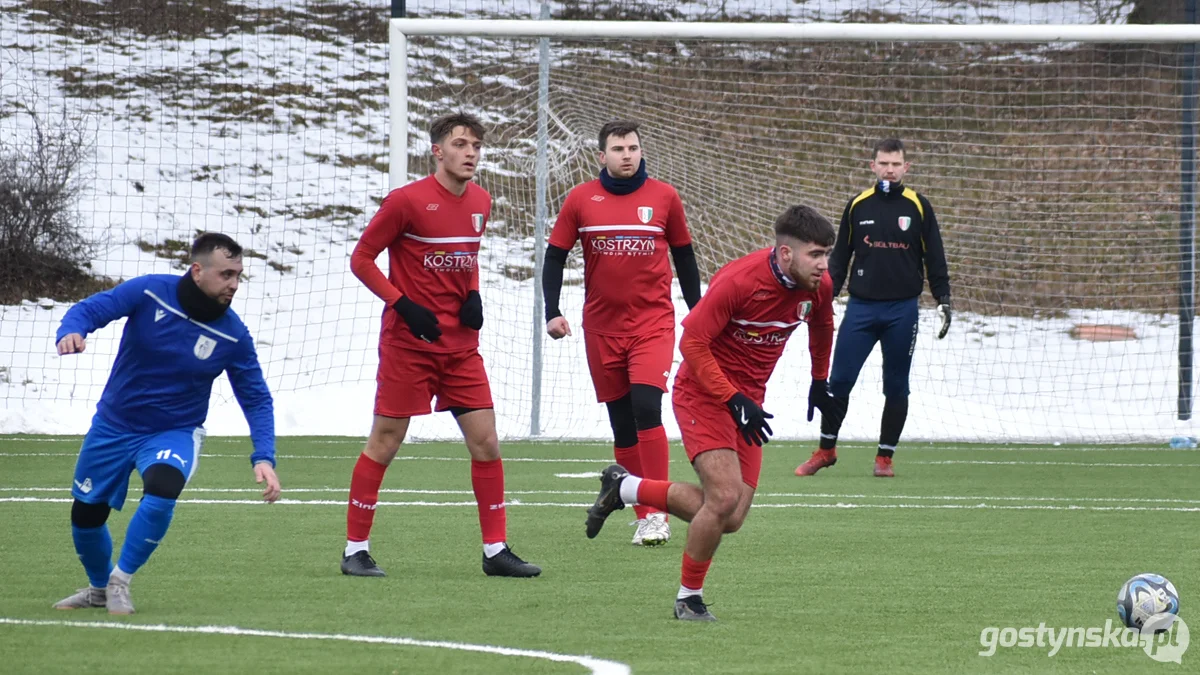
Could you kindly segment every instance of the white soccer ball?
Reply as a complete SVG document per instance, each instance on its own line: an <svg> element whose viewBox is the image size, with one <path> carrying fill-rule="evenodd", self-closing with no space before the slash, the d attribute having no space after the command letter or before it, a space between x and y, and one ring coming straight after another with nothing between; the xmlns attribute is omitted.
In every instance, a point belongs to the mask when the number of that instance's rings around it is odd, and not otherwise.
<svg viewBox="0 0 1200 675"><path fill-rule="evenodd" d="M1144 573L1129 579L1120 589L1117 600L1117 612L1123 622L1127 627L1140 631L1148 620L1159 615L1164 615L1155 620L1153 628L1157 631L1168 630L1179 610L1179 598L1177 590L1169 580L1158 574Z"/></svg>

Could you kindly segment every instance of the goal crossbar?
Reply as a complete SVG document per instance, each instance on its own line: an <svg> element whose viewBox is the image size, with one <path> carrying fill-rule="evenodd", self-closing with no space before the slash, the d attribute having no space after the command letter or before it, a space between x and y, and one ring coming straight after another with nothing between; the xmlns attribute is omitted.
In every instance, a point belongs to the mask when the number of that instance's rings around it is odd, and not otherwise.
<svg viewBox="0 0 1200 675"><path fill-rule="evenodd" d="M391 30L403 35L520 37L538 38L692 39L696 40L885 41L999 42L1040 43L1071 42L1135 43L1179 43L1200 42L1200 25L1186 24L1133 25L1127 24L1065 25L990 24L960 25L894 23L735 23L707 22L482 20L470 19L402 19L391 19Z"/></svg>

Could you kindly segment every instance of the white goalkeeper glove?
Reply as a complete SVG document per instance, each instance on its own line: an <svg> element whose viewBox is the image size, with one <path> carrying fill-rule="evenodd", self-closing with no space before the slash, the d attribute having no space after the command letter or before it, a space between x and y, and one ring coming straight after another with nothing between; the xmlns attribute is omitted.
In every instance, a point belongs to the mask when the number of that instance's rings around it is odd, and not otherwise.
<svg viewBox="0 0 1200 675"><path fill-rule="evenodd" d="M944 296L938 299L937 311L942 321L940 329L936 338L941 339L945 337L950 327L952 319L952 312L950 296Z"/></svg>

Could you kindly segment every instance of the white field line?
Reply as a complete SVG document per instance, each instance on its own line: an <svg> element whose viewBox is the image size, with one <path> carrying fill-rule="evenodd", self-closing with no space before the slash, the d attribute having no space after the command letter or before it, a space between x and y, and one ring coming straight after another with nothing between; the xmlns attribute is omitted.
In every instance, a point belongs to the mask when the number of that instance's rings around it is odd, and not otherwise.
<svg viewBox="0 0 1200 675"><path fill-rule="evenodd" d="M868 504L847 502L827 503L756 503L751 508L783 509L789 508L838 509L922 509L977 510L1004 510L1126 512L1200 512L1200 507L1136 506L1106 506L1030 504L1026 505L978 503L974 504ZM377 507L476 507L477 503L472 500L451 502L433 501L378 501ZM256 499L179 499L179 504L214 505L260 505L265 503ZM506 506L526 507L587 508L592 503L542 502L524 502L520 500L506 501ZM346 506L345 500L300 500L283 498L275 502L275 506ZM63 498L19 497L0 497L0 503L71 503L73 499Z"/></svg>
<svg viewBox="0 0 1200 675"><path fill-rule="evenodd" d="M992 501L1011 502L1054 502L1069 503L1134 504L1171 504L1200 505L1200 499L1167 499L1088 497L1008 496L955 495L911 495L843 493L763 492L756 492L755 499L801 498L826 499L898 500L988 502ZM470 490L380 489L380 494L457 495L467 496L475 494ZM70 487L0 487L0 492L17 493L54 493L70 495ZM595 495L595 490L529 490L525 491L506 491L506 495ZM262 493L262 488L197 488L186 488L187 494ZM348 488L284 488L284 494L330 493L348 495Z"/></svg>
<svg viewBox="0 0 1200 675"><path fill-rule="evenodd" d="M1121 452L1125 451L1144 452L1197 452L1195 448L1171 448L1165 442L1161 445L1072 446L1012 447L962 444L948 441L934 444L919 442L905 444L901 451L998 452ZM559 446L578 447L607 446L610 442L603 439L588 440L578 439L548 441L538 440L510 442L541 447ZM82 443L82 436L35 438L14 437L8 437L13 444L30 443ZM344 439L317 439L297 441L307 445L322 445L339 446L343 445L364 446L367 439L348 437ZM242 444L248 443L248 439L235 437L209 437L205 441L209 444L233 443ZM780 442L805 444L804 439ZM409 441L405 445L422 445L422 441ZM673 441L672 445L677 446L679 441ZM437 443L447 443L451 441L437 441Z"/></svg>
<svg viewBox="0 0 1200 675"><path fill-rule="evenodd" d="M523 457L503 457L504 463L583 463L599 465L612 463L612 458L545 458ZM279 462L299 459L310 460L357 460L359 455L339 455L335 456L317 455L291 455L281 454L276 456ZM426 461L469 462L470 458L465 451L461 456L450 457L430 456L396 456L393 461ZM78 457L79 452L51 452L29 453L0 452L0 457ZM201 458L233 458L249 461L250 453L242 454L207 453L203 452Z"/></svg>
<svg viewBox="0 0 1200 675"><path fill-rule="evenodd" d="M1200 512L1200 507L1185 507L1095 506L1067 505L1063 506L1049 505L1002 505L982 503L978 504L861 504L840 502L833 504L753 504L751 508L824 508L847 509L937 509L960 510L1012 510L1079 511L1111 512L1115 511L1142 512L1178 512L1183 513Z"/></svg>
<svg viewBox="0 0 1200 675"><path fill-rule="evenodd" d="M1191 504L1200 505L1200 500L1178 499L1107 498L1097 497L1054 497L1028 496L963 496L941 495L883 495L824 493L792 493L756 493L755 498L764 497L774 498L793 497L844 499L913 500L944 501L972 501L1063 502L1067 503L1084 502L1151 504Z"/></svg>
<svg viewBox="0 0 1200 675"><path fill-rule="evenodd" d="M564 439L566 440L543 441L536 440L526 441L513 441L504 443L520 443L526 445L542 446L546 447L550 446L591 447L597 446L610 445L612 441L576 439ZM7 438L14 443L81 443L83 436L26 438L17 436L8 436L0 435L0 440ZM308 445L331 445L338 446L342 445L365 446L366 438L348 437L344 439L307 439L296 442ZM249 442L249 438L217 436L208 436L205 441L210 444L229 443L245 444ZM404 445L424 445L425 441L415 440L408 440ZM453 443L453 441L428 441L433 444Z"/></svg>
<svg viewBox="0 0 1200 675"><path fill-rule="evenodd" d="M473 490L389 489L380 489L379 493L438 495L474 495ZM217 488L189 487L185 489L187 494L228 493L261 493L263 488ZM596 495L596 490L575 491L537 490L519 491L507 490L506 495ZM55 492L65 494L70 494L71 487L0 487L0 492ZM284 487L284 493L334 493L348 495L348 488L298 488Z"/></svg>
<svg viewBox="0 0 1200 675"><path fill-rule="evenodd" d="M1098 467L1147 468L1200 467L1199 463L1123 463L1101 462L1067 462L1045 461L1027 461L1023 460L1009 461L983 460L927 460L925 461L905 461L904 464L925 465L995 465L1018 466L1065 466Z"/></svg>
<svg viewBox="0 0 1200 675"><path fill-rule="evenodd" d="M514 657L524 657L558 662L579 664L595 675L628 675L632 670L625 664L591 657L495 646L453 642L420 640L408 638L328 633L304 633L241 628L234 626L178 626L159 624L142 624L107 622L85 622L50 620L32 620L0 617L0 624L23 626L107 629L146 632L201 634L308 640L321 640L442 649L493 654Z"/></svg>
<svg viewBox="0 0 1200 675"><path fill-rule="evenodd" d="M919 452L938 451L961 453L966 452L1030 452L1034 453L1055 452L1196 452L1196 448L1173 448L1165 443L1161 445L1095 446L1038 446L1034 447L976 446L947 442L934 445L920 444L902 444L898 452L913 451Z"/></svg>
<svg viewBox="0 0 1200 675"><path fill-rule="evenodd" d="M923 465L998 465L1021 466L1069 466L1092 467L1150 468L1200 467L1200 463L1127 463L1028 461L1024 460L1008 461L984 460L906 460L904 464ZM611 458L554 458L504 457L504 463L583 463L597 465L612 462ZM357 455L332 456L316 455L278 455L277 460L284 462L291 460L357 460ZM457 457L421 456L396 456L393 461L430 461L463 462L469 461L469 456ZM12 453L0 452L0 457L77 457L79 453ZM201 458L227 458L248 459L249 454L224 454L202 453ZM674 464L682 463L682 460L670 460Z"/></svg>

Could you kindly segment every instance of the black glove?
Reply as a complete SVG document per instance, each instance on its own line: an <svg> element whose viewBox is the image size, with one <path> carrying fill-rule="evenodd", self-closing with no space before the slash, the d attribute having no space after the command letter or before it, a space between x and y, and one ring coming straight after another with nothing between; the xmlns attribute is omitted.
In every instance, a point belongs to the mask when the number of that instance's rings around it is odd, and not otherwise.
<svg viewBox="0 0 1200 675"><path fill-rule="evenodd" d="M479 292L471 289L468 293L459 313L460 322L465 326L476 331L480 330L484 322L484 319L481 296Z"/></svg>
<svg viewBox="0 0 1200 675"><path fill-rule="evenodd" d="M402 296L393 306L407 324L414 336L429 343L436 341L442 334L435 314L429 309L414 302L406 296Z"/></svg>
<svg viewBox="0 0 1200 675"><path fill-rule="evenodd" d="M730 398L726 403L746 443L761 446L770 441L769 437L773 432L766 420L774 418L748 397L739 392Z"/></svg>
<svg viewBox="0 0 1200 675"><path fill-rule="evenodd" d="M945 337L951 325L952 313L951 300L950 296L944 296L938 299L937 311L941 318L942 322L937 338L941 339Z"/></svg>
<svg viewBox="0 0 1200 675"><path fill-rule="evenodd" d="M826 414L825 407L830 397L828 390L828 385L827 380L818 380L814 379L810 387L808 402L807 420L811 422L814 416L814 409L821 411L823 416Z"/></svg>

